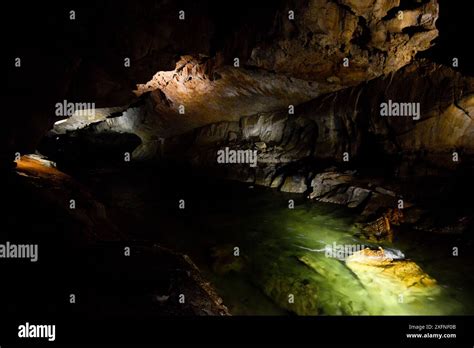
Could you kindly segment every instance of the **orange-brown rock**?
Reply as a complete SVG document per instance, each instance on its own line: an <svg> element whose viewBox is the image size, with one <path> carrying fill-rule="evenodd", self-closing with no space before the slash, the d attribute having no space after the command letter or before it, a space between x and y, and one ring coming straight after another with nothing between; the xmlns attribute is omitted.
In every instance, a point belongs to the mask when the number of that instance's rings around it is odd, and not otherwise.
<svg viewBox="0 0 474 348"><path fill-rule="evenodd" d="M439 35L435 25L438 14L438 5L436 0L432 0L409 8L404 7L399 0L366 0L362 1L348 0L331 1L327 0L298 1L294 6L288 4L278 14L275 19L274 37L254 48L249 63L253 65L284 74L331 85L334 90L359 83L397 70L410 62L416 52L425 50L431 46L431 41ZM289 19L289 11L294 11L294 20ZM342 64L345 58L349 61L348 67Z"/></svg>
<svg viewBox="0 0 474 348"><path fill-rule="evenodd" d="M346 259L346 264L371 291L376 291L378 287L392 293L394 300L401 295L403 296L403 301L409 302L414 300L417 295L427 293L437 294L440 290L435 280L423 271L415 262L408 260L394 260L387 256L382 247L378 250L365 249L352 255Z"/></svg>

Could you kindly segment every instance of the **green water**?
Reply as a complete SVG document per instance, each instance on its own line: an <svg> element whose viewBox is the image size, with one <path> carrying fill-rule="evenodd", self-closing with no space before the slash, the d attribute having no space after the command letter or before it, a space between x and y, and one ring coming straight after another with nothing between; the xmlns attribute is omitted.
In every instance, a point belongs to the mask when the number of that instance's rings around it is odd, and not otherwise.
<svg viewBox="0 0 474 348"><path fill-rule="evenodd" d="M438 287L434 291L429 289L411 298L405 296L402 300L398 295L403 293L403 289L398 293L392 289L385 289L380 287L368 290L370 284L364 284L342 261L327 257L322 250L327 245L339 245L368 244L353 237L354 230L348 213L339 208L313 204L296 206L294 211L286 208L259 211L243 221L236 221L225 228L227 247L234 245L239 246L240 256L247 260L248 271L242 271L242 282L250 281L281 307L300 314L357 315L392 315L405 314L409 315L424 314L429 315L458 314L466 312L461 300L464 294ZM214 276L213 280L234 309L235 314L251 313L248 308L243 308L239 301L239 287L228 288L226 276L221 278ZM314 267L309 267L299 260L305 259ZM294 295L294 303L289 303L289 293Z"/></svg>
<svg viewBox="0 0 474 348"><path fill-rule="evenodd" d="M410 231L397 235L393 244L383 246L400 251L437 281L437 285L416 291L395 286L380 284L372 279L358 276L341 260L325 256L324 248L328 245L373 245L354 236L357 231L353 223L356 217L350 210L334 205L308 202L300 195L283 194L267 188L255 187L240 183L188 182L177 187L169 183L151 187L142 179L142 187L129 188L132 178L121 176L120 180L128 184L125 194L112 182L104 197L118 206L134 206L139 213L133 230L146 230L146 237L188 254L214 285L233 315L286 315L294 313L302 315L435 315L474 314L473 296L473 264L470 258L452 257L449 253L453 244L465 242L454 236L440 237L420 234ZM182 197L186 199L186 209L178 210L175 203ZM295 209L288 208L288 199L295 199ZM215 256L216 250L225 257L221 260ZM219 272L219 267L230 272ZM150 220L155 227L150 229ZM238 247L238 256L233 255Z"/></svg>
<svg viewBox="0 0 474 348"><path fill-rule="evenodd" d="M471 265L464 260L442 255L435 249L427 248L412 238L400 237L392 244L383 246L401 251L438 281L437 286L412 293L403 288L379 286L370 283L370 279L361 280L348 268L343 260L326 257L324 250L326 245L366 245L378 247L353 236L357 231L353 223L355 216L348 210L335 205L307 203L297 195L295 209L288 209L288 200L296 196L280 194L262 188L249 189L244 184L232 203L224 199L217 211L211 207L218 204L207 202L217 197L200 198L200 213L185 217L200 226L198 231L190 226L177 230L169 245L188 253L215 285L234 315L270 315L292 313L308 315L441 315L473 313L472 296L468 287L464 287L462 269L472 277ZM225 274L216 274L212 266L217 261L211 257L213 248L228 256L225 262L235 269ZM234 255L237 246L239 256Z"/></svg>

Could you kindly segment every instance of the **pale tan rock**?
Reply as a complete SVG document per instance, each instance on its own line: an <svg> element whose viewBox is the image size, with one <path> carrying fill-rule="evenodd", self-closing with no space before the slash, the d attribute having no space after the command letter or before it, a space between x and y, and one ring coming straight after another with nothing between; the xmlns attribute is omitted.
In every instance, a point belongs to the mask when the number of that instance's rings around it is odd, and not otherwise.
<svg viewBox="0 0 474 348"><path fill-rule="evenodd" d="M350 256L346 260L346 264L358 277L370 293L378 293L383 289L384 293L393 295L391 301L395 302L399 299L405 303L416 301L417 296L427 296L439 294L440 290L435 279L426 274L415 262L407 260L394 260L386 256L383 249L377 250L365 249Z"/></svg>

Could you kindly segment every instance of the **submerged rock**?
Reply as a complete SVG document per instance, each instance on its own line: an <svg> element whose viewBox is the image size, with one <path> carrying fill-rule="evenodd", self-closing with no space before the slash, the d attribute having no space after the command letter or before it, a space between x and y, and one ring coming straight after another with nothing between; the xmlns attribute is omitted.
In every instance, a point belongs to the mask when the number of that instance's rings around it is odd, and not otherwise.
<svg viewBox="0 0 474 348"><path fill-rule="evenodd" d="M212 248L211 252L211 256L213 260L212 269L215 273L219 275L223 275L228 273L232 271L235 272L242 272L244 269L246 264L244 256L236 256L234 253L234 246L230 245L224 245Z"/></svg>
<svg viewBox="0 0 474 348"><path fill-rule="evenodd" d="M264 260L260 264L252 263L253 269L256 273L252 275L253 282L270 298L280 307L299 315L352 315L369 314L369 309L366 302L367 292L352 272L349 271L345 265L336 259L325 257L323 253L302 252L294 253L280 252L279 256ZM268 251L262 251L269 256Z"/></svg>

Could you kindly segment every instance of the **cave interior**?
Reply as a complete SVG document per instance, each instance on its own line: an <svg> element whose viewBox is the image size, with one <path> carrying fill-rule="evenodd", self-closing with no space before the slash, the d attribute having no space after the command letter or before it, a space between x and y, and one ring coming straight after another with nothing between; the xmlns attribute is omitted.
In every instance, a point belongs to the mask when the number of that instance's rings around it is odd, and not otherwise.
<svg viewBox="0 0 474 348"><path fill-rule="evenodd" d="M78 2L11 4L2 21L7 72L6 109L0 130L0 166L3 200L0 247L3 275L0 305L10 317L72 315L87 318L149 318L188 315L474 315L474 213L472 199L474 195L474 71L472 55L472 3L441 0L319 0L237 1L234 5L210 0L188 1L151 0L122 2L104 0L87 4ZM13 245L38 245L37 258L26 261L13 254Z"/></svg>

